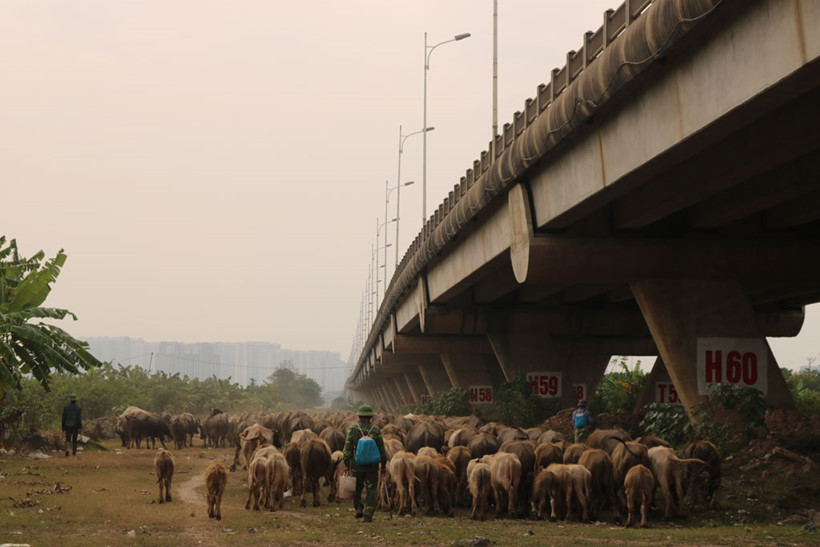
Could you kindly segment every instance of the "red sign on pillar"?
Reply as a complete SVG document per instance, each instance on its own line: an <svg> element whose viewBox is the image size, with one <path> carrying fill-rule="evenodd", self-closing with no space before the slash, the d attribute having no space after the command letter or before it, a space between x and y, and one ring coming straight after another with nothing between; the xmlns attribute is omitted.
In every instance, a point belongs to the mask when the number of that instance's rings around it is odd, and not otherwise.
<svg viewBox="0 0 820 547"><path fill-rule="evenodd" d="M726 382L754 388L765 394L767 393L768 347L764 339L754 338L699 338L697 344L697 370L698 392L701 396L709 393L711 386Z"/></svg>
<svg viewBox="0 0 820 547"><path fill-rule="evenodd" d="M470 394L470 403L475 404L485 404L493 402L493 387L490 385L474 385L468 387Z"/></svg>
<svg viewBox="0 0 820 547"><path fill-rule="evenodd" d="M584 400L588 400L587 393L587 384L572 384L572 387L575 393L576 399L579 401Z"/></svg>
<svg viewBox="0 0 820 547"><path fill-rule="evenodd" d="M655 401L659 403L668 404L674 404L681 405L682 403L680 399L673 383L669 382L657 382L655 390Z"/></svg>
<svg viewBox="0 0 820 547"><path fill-rule="evenodd" d="M541 397L548 398L561 396L561 385L562 383L561 372L528 372L527 379L531 386L532 394Z"/></svg>
<svg viewBox="0 0 820 547"><path fill-rule="evenodd" d="M427 404L432 398L430 395L425 393L421 395L421 404Z"/></svg>

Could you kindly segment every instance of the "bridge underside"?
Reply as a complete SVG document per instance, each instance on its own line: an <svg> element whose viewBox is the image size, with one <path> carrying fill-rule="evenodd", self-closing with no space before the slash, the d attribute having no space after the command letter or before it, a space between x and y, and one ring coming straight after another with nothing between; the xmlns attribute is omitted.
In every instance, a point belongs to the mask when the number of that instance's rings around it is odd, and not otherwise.
<svg viewBox="0 0 820 547"><path fill-rule="evenodd" d="M593 394L612 355L659 355L687 408L702 399L704 377L733 380L751 372L752 358L762 366L744 380L765 392L770 403L786 407L794 405L765 338L771 336L796 336L802 325L805 305L820 301L820 278L815 269L820 250L820 70L820 8L810 3L771 1L750 5L733 3L713 15L713 24L705 25L595 113L594 117L519 177L504 196L485 207L427 266L390 312L390 319L347 384L357 398L374 400L385 409L395 409L455 386L496 386L521 374L546 373L560 384L547 387L569 407L580 393Z"/></svg>

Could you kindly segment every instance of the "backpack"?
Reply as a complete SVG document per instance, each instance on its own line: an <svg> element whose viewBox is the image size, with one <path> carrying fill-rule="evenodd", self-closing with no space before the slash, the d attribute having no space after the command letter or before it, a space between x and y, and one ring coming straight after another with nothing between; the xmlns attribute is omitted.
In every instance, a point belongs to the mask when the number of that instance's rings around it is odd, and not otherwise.
<svg viewBox="0 0 820 547"><path fill-rule="evenodd" d="M69 409L66 416L65 423L65 427L70 428L78 427L77 426L76 413L74 409Z"/></svg>
<svg viewBox="0 0 820 547"><path fill-rule="evenodd" d="M367 434L364 433L360 426L357 426L362 434L362 437L358 440L355 453L355 465L371 465L378 464L381 460L381 455L375 440Z"/></svg>
<svg viewBox="0 0 820 547"><path fill-rule="evenodd" d="M579 414L577 410L573 413L574 425L575 429L580 429L587 426L589 423L589 417L588 412L584 411L585 412Z"/></svg>

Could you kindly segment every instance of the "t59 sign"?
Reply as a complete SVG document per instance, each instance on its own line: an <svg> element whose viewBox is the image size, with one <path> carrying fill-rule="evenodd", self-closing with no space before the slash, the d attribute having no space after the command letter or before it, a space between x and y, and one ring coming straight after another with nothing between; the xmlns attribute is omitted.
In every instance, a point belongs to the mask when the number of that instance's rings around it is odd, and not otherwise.
<svg viewBox="0 0 820 547"><path fill-rule="evenodd" d="M755 388L767 395L767 379L768 347L764 339L750 338L699 338L697 344L697 369L698 391L700 395L707 395L712 385L726 382Z"/></svg>

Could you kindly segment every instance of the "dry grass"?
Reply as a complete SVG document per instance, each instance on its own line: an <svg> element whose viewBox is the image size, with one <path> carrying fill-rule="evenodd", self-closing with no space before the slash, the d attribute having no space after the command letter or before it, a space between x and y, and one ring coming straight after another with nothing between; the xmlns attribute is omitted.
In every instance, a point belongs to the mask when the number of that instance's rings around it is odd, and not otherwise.
<svg viewBox="0 0 820 547"><path fill-rule="evenodd" d="M153 450L117 450L118 440L105 443L106 451L88 451L73 459L54 453L44 460L16 456L0 458L0 531L0 543L28 543L34 545L110 545L126 543L137 545L255 545L264 543L329 545L382 543L432 545L468 544L478 535L503 544L524 544L528 545L613 542L639 545L692 543L741 545L781 543L816 543L817 536L800 531L799 526L704 526L702 522L682 521L672 525L652 521L650 530L628 530L609 524L550 523L525 520L503 520L478 523L468 520L466 510L459 510L455 519L440 517L396 517L391 520L387 513L378 513L375 522L367 525L354 519L351 503L330 504L323 498L320 508L299 508L298 499L286 498L284 510L273 513L246 511L244 507L247 492L245 471L231 473L222 508L223 520L219 522L207 517L202 474L215 457L230 462L232 450L191 448L175 452L176 470L172 487L173 503L157 504L158 489L153 471Z"/></svg>

